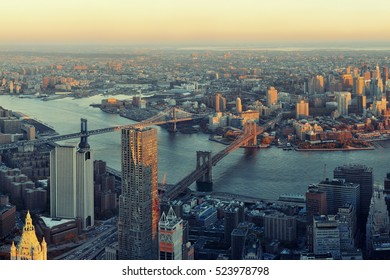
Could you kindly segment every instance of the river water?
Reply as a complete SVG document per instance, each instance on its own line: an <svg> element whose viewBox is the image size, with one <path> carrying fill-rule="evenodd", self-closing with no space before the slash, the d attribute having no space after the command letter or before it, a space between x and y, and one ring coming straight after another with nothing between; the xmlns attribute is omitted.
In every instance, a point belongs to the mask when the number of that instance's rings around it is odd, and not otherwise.
<svg viewBox="0 0 390 280"><path fill-rule="evenodd" d="M218 191L235 193L271 199L277 199L281 193L293 193L304 194L309 183L317 183L326 177L332 178L334 168L340 165L349 164L363 164L374 168L374 181L382 184L387 171L390 172L390 151L386 146L390 148L390 143L383 143L381 147L374 150L360 151L308 152L284 151L275 147L248 152L243 149L238 149L227 156L213 168L213 190ZM93 103L99 103L102 99L108 97L98 96L81 99L74 99L70 97L49 101L43 101L39 99L20 98L13 96L0 96L0 106L17 112L21 112L50 125L60 134L74 133L80 130L80 118L88 118L88 129L94 129L132 123L134 122L116 115L104 113L98 108L88 106ZM158 126L158 156L159 178L161 182L165 172L168 185L175 183L195 168L197 150L217 152L224 148L224 145L208 140L208 135L200 133L193 134L170 133ZM95 158L106 161L109 166L120 171L120 132L113 132L89 137L90 147L94 150ZM125 96L115 96L120 99Z"/></svg>

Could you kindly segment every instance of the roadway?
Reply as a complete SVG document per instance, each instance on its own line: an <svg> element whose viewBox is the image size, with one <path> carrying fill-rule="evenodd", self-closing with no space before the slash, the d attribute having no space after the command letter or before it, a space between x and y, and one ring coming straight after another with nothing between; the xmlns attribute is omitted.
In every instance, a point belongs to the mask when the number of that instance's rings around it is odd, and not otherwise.
<svg viewBox="0 0 390 280"><path fill-rule="evenodd" d="M105 250L105 247L117 241L117 230L116 217L114 217L104 222L100 225L92 229L87 233L88 239L75 248L74 248L63 254L53 259L58 260L90 260L94 259Z"/></svg>

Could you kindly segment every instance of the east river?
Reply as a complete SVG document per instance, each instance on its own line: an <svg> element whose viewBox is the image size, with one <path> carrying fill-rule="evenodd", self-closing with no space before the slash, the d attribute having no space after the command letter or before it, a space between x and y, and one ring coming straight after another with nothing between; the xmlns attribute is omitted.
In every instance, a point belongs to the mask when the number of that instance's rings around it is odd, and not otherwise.
<svg viewBox="0 0 390 280"><path fill-rule="evenodd" d="M287 193L304 194L308 184L318 182L326 177L333 178L333 169L337 166L347 164L363 164L374 168L374 181L383 184L383 179L390 170L390 142L383 142L381 147L374 150L356 151L310 152L285 151L275 147L253 151L249 153L242 149L238 149L218 163L213 169L213 190L271 199L277 199L280 194ZM99 103L102 99L108 97L98 96L81 99L67 98L49 101L43 101L39 99L19 98L15 96L0 96L0 106L16 112L21 112L52 126L60 134L74 133L80 130L80 118L88 118L88 129L94 129L126 124L134 122L116 115L105 113L98 108L88 106L93 103ZM224 145L208 140L209 135L200 133L192 134L170 133L162 128L158 127L158 158L159 176L160 182L166 172L167 184L176 183L195 168L197 150L217 152L224 148ZM120 132L113 132L89 137L90 147L94 150L95 158L106 161L109 166L120 171ZM76 142L78 139L68 141Z"/></svg>

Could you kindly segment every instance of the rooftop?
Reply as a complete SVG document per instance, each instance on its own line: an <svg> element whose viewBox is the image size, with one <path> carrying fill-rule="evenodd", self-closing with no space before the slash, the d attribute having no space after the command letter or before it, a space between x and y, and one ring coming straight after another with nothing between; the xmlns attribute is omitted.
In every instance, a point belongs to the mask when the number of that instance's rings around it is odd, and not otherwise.
<svg viewBox="0 0 390 280"><path fill-rule="evenodd" d="M40 216L42 217L40 217L47 227L52 228L56 226L64 224L69 222L73 222L75 220L73 219L67 219L55 218Z"/></svg>

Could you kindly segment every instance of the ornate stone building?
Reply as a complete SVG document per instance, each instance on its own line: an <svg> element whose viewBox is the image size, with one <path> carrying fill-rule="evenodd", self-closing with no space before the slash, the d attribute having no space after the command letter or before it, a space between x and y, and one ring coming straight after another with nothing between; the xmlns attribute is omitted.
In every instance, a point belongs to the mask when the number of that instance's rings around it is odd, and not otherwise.
<svg viewBox="0 0 390 280"><path fill-rule="evenodd" d="M31 216L29 211L26 216L26 221L21 239L16 247L13 241L11 248L10 255L11 260L47 260L47 245L43 237L41 244L37 239L34 226L33 227Z"/></svg>

